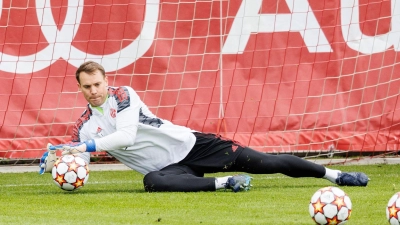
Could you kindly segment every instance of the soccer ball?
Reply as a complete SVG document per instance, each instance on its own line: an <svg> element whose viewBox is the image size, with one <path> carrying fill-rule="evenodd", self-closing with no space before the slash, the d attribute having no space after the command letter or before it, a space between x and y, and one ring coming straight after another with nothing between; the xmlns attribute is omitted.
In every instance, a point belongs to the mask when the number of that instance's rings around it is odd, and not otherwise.
<svg viewBox="0 0 400 225"><path fill-rule="evenodd" d="M324 187L315 192L310 201L309 206L309 212L312 218L316 223L321 225L330 224L330 225L345 224L349 219L351 214L352 208L352 204L350 199L348 195L344 191L337 187Z"/></svg>
<svg viewBox="0 0 400 225"><path fill-rule="evenodd" d="M386 216L388 220L391 225L399 225L400 223L400 192L398 192L392 196L388 202L386 209Z"/></svg>
<svg viewBox="0 0 400 225"><path fill-rule="evenodd" d="M89 176L89 170L88 165L81 157L72 155L64 155L57 160L54 165L52 169L52 178L55 184L63 190L72 191L76 190L80 188L85 185L88 180Z"/></svg>

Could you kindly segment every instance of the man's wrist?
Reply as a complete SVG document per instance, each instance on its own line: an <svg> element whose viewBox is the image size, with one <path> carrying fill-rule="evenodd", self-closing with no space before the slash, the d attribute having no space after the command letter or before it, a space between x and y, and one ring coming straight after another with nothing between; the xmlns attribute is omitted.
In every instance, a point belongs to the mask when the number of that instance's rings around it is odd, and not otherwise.
<svg viewBox="0 0 400 225"><path fill-rule="evenodd" d="M96 145L94 140L92 139L90 140L88 140L84 142L86 145L86 152L95 152L96 150Z"/></svg>

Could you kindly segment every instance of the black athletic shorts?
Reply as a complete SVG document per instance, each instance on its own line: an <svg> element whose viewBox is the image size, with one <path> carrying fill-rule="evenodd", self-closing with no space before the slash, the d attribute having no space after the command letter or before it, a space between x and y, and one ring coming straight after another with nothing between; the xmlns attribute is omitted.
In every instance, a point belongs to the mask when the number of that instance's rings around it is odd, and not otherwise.
<svg viewBox="0 0 400 225"><path fill-rule="evenodd" d="M238 157L245 147L241 144L233 140L215 134L194 132L194 134L196 137L196 142L194 146L187 156L181 161L177 164L182 164L188 166L192 169L201 174L208 173L221 172L225 172L234 171L232 167L234 164L237 157Z"/></svg>

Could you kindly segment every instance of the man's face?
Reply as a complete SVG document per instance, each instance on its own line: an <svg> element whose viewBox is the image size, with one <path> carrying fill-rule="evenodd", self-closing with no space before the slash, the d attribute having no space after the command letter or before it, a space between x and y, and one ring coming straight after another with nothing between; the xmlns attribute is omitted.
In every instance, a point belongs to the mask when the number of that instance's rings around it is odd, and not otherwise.
<svg viewBox="0 0 400 225"><path fill-rule="evenodd" d="M106 100L108 91L107 90L108 82L107 77L103 77L102 73L98 70L94 72L89 74L84 72L81 72L79 77L80 79L80 85L78 82L78 87L79 89L83 94L85 98L89 103L90 105L94 107L101 106L105 101Z"/></svg>

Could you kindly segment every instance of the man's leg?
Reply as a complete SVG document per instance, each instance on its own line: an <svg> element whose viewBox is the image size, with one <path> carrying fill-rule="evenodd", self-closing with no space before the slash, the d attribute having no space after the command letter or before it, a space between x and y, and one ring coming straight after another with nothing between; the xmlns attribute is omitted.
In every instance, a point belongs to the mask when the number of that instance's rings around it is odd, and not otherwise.
<svg viewBox="0 0 400 225"><path fill-rule="evenodd" d="M159 171L149 172L151 173L146 174L143 181L145 190L151 192L185 192L208 191L216 191L215 178L207 178L203 177L204 174L199 173L187 166L179 164L174 164L166 167Z"/></svg>
<svg viewBox="0 0 400 225"><path fill-rule="evenodd" d="M338 170L333 170L318 164L310 162L299 157L291 155L275 155L258 152L249 148L245 147L238 157L233 166L235 170L256 174L265 174L280 173L292 177L307 177L324 178L336 184L344 186L366 186L369 180L369 178L364 173L356 172L342 172Z"/></svg>
<svg viewBox="0 0 400 225"><path fill-rule="evenodd" d="M236 170L256 174L268 174L281 173L288 176L293 177L312 177L321 178L325 175L326 171L324 166L310 162L299 157L292 155L283 154L279 155L275 155L259 152L246 147L245 147L236 160L235 164L233 165Z"/></svg>

